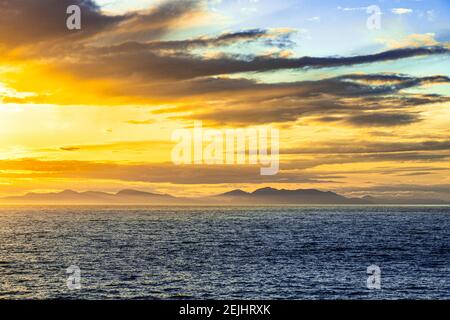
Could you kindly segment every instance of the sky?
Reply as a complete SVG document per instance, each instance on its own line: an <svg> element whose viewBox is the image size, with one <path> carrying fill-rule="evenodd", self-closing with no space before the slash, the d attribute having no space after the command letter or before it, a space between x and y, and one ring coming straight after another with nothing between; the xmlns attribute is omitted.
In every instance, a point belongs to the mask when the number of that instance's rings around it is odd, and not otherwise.
<svg viewBox="0 0 450 320"><path fill-rule="evenodd" d="M127 188L189 196L212 194L239 188L249 191L268 186L287 189L310 188L335 191L350 196L378 196L450 199L450 2L445 0L339 1L285 0L191 0L169 1L143 0L0 0L0 175L0 196L18 195L30 192L53 192L68 189L79 191L91 190L113 192ZM261 176L257 165L176 165L171 161L172 135L176 129L192 127L194 121L202 121L204 126L215 129L272 127L280 129L280 172L273 176ZM81 7L81 30L68 30L66 8L73 3ZM375 5L380 9L379 28L368 28L367 21L373 15L367 9Z"/></svg>

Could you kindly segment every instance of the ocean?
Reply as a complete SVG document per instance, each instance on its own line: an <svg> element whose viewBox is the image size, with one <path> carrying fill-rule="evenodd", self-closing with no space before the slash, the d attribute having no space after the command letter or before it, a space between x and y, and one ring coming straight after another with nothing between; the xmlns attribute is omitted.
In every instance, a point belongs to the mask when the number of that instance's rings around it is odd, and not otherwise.
<svg viewBox="0 0 450 320"><path fill-rule="evenodd" d="M58 207L0 207L0 298L7 299L450 299L450 207L436 206L373 207L359 206L337 207L326 206L318 207ZM380 289L369 289L367 268L374 265L378 267ZM79 267L79 278L74 272Z"/></svg>

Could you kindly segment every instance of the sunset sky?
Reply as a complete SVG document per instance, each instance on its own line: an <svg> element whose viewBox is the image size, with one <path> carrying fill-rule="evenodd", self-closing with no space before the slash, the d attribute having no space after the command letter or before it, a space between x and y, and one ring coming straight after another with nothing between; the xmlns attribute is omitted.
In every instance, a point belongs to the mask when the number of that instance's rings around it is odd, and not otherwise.
<svg viewBox="0 0 450 320"><path fill-rule="evenodd" d="M312 188L335 191L349 196L378 195L450 199L450 1L444 0L346 1L283 0L192 0L170 1L144 0L0 0L0 196L18 195L30 192L49 192L70 189L78 191L94 190L112 192L127 188L189 196L213 194L236 188L250 191L265 186L284 188ZM191 126L199 119L206 126L220 129L271 126L280 129L280 172L274 176L260 176L258 166L174 165L171 161L172 131ZM82 8L82 30L75 31L66 29L66 7L76 3ZM369 29L367 7L375 4L381 8L381 29Z"/></svg>

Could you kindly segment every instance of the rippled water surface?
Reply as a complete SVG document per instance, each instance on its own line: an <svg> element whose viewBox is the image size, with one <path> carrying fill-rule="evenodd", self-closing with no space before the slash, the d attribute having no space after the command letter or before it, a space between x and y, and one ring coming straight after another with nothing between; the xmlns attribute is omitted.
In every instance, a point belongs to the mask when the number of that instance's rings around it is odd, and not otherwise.
<svg viewBox="0 0 450 320"><path fill-rule="evenodd" d="M86 207L20 208L0 208L0 298L71 298L95 299L110 298L171 299L176 298L219 299L232 298L255 299L357 299L450 298L450 207L308 207L274 208L117 208ZM374 264L381 268L381 290L367 290L367 267ZM76 264L81 270L81 290L68 290L66 268Z"/></svg>

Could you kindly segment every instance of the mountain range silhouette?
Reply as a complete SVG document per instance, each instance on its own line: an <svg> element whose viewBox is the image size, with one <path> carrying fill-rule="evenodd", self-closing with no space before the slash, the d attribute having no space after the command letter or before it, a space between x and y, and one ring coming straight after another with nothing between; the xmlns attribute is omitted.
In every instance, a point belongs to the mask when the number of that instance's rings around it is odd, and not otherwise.
<svg viewBox="0 0 450 320"><path fill-rule="evenodd" d="M61 192L51 193L28 193L22 196L16 196L0 198L0 204L20 204L31 205L35 204L74 205L98 205L102 204L115 205L140 204L145 205L307 205L360 205L383 204L447 204L443 201L438 199L402 199L390 198L386 199L369 196L365 196L361 198L354 198L346 197L330 191L322 191L315 189L301 189L291 190L266 187L258 189L252 192L248 192L238 189L232 190L218 195L203 197L177 197L167 194L161 194L129 189L125 189L115 193L110 193L95 191L78 192L71 190L65 190Z"/></svg>

